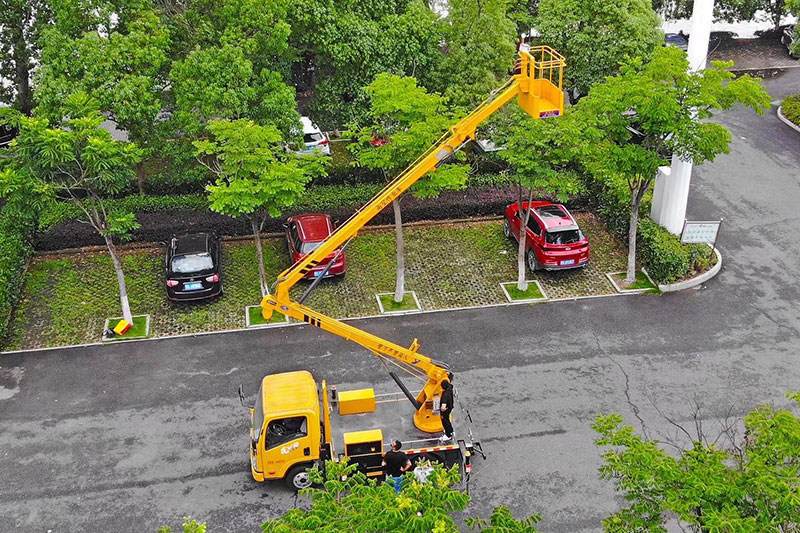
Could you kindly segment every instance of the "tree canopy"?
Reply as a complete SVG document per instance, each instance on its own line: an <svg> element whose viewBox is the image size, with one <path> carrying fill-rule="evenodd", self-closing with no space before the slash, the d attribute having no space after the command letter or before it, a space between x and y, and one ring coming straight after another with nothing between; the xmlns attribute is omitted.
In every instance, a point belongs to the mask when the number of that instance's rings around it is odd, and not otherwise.
<svg viewBox="0 0 800 533"><path fill-rule="evenodd" d="M637 57L622 67L620 74L594 86L587 97L576 106L575 115L582 124L581 160L584 165L600 179L625 181L631 194L628 267L626 281L633 282L635 275L636 240L640 202L654 179L659 166L666 165L674 154L684 160L700 164L713 160L719 153L727 153L731 136L725 127L709 120L715 111L740 104L761 113L770 106L770 97L758 80L746 75L737 78L724 68L731 65L715 61L710 68L700 72L689 72L686 53L671 47L659 47L649 63Z"/></svg>
<svg viewBox="0 0 800 533"><path fill-rule="evenodd" d="M571 99L586 95L594 84L602 81L607 76L617 74L621 63L628 58L642 58L646 60L652 57L653 50L663 44L663 33L660 29L661 20L653 10L649 0L541 0L536 23L542 43L551 46L565 56L568 67L565 71L565 86Z"/></svg>
<svg viewBox="0 0 800 533"><path fill-rule="evenodd" d="M454 487L461 480L457 465L449 469L435 464L425 483L418 481L411 471L404 475L403 490L397 494L391 485L367 478L362 472L357 472L355 464L329 462L326 463L325 474L315 467L310 473L312 480L322 487L303 489L299 493L311 501L310 508L294 508L277 519L267 521L260 527L264 533L287 533L305 531L336 532L343 531L392 531L445 533L459 531L450 513L465 510L470 495ZM466 521L473 529L498 533L537 533L535 526L540 517L536 515L518 521L513 518L507 507L498 507L489 519L471 518Z"/></svg>
<svg viewBox="0 0 800 533"><path fill-rule="evenodd" d="M593 426L599 435L596 444L607 447L600 473L603 478L614 480L615 488L624 494L629 505L605 519L603 525L605 532L624 533L632 531L653 532L667 532L666 522L676 516L682 526L692 526L703 532L749 531L774 532L791 531L800 521L800 417L788 410L762 404L744 418L744 432L741 438L733 428L725 428L715 440L702 433L694 434L682 426L675 424L691 442L690 447L678 449L677 455L664 451L657 442L644 439L629 426L624 426L620 415L599 415ZM800 402L800 392L787 395L796 403Z"/></svg>

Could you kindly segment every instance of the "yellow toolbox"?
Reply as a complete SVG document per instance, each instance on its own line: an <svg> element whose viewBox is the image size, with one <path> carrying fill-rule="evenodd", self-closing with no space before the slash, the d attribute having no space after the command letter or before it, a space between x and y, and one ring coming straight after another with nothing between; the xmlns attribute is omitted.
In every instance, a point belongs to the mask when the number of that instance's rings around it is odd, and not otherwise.
<svg viewBox="0 0 800 533"><path fill-rule="evenodd" d="M376 404L374 390L371 388L348 391L340 391L338 395L338 407L339 415L355 414L371 412L375 412Z"/></svg>

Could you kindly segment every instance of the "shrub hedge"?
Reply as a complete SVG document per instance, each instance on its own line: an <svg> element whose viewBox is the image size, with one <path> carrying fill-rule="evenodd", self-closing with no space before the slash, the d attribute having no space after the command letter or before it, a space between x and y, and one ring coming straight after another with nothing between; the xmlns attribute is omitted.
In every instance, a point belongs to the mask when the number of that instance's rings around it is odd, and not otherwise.
<svg viewBox="0 0 800 533"><path fill-rule="evenodd" d="M786 98L781 105L781 109L784 116L785 117L796 125L800 126L800 93Z"/></svg>
<svg viewBox="0 0 800 533"><path fill-rule="evenodd" d="M11 221L0 211L0 341L6 337L8 327L11 316L22 288L25 276L23 274L28 259L32 251L29 242L27 228L20 227L17 223Z"/></svg>
<svg viewBox="0 0 800 533"><path fill-rule="evenodd" d="M135 212L141 227L133 232L133 241L155 242L167 240L173 233L181 231L213 231L222 235L248 235L251 230L247 221L234 219L209 211L205 196L200 194L166 196L143 196L135 195L107 201L110 209L119 208ZM486 175L471 176L466 189L458 191L445 191L438 198L422 200L407 195L402 201L404 221L436 220L501 214L507 204L516 200L518 192L510 184L507 175ZM282 217L266 221L264 232L282 232L282 224L287 217L304 212L325 212L343 222L359 207L365 204L382 188L383 184L357 184L353 185L319 185L311 187L296 206L285 210ZM102 239L88 225L78 222L81 212L70 204L58 203L41 215L36 248L40 250L53 250L103 244ZM370 223L375 224L389 224L394 221L390 205ZM567 204L577 211L586 207L585 199L579 198Z"/></svg>

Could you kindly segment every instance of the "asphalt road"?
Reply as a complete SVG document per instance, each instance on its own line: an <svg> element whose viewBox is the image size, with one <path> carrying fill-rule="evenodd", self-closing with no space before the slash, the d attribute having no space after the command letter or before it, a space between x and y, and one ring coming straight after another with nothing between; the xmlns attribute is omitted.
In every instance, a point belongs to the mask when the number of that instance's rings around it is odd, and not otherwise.
<svg viewBox="0 0 800 533"><path fill-rule="evenodd" d="M674 433L659 411L684 423L691 422L694 401L702 405L709 429L730 410L739 416L763 401L786 407L784 393L800 384L797 362L800 286L797 280L800 190L800 135L779 122L773 109L763 118L739 109L721 115L734 136L730 154L695 170L689 209L691 219L725 218L720 246L725 258L722 273L701 289L660 296L617 297L549 304L362 320L359 326L406 345L418 336L423 352L453 365L462 402L469 407L489 458L477 465L470 488L473 499L468 514L488 515L493 506L507 503L515 514L543 513L542 530L560 532L599 531L602 518L622 504L611 483L596 476L601 459L590 425L598 412L620 412L629 423L655 437ZM250 479L247 460L247 417L235 394L240 382L252 394L263 374L304 368L342 388L372 385L389 392L392 384L372 356L342 340L308 326L292 327L1 356L0 364L0 531L154 531L161 524L177 525L185 514L207 521L212 532L255 531L264 518L277 516L296 504L294 496L277 483L258 485ZM766 82L776 101L800 87L800 70L795 69Z"/></svg>

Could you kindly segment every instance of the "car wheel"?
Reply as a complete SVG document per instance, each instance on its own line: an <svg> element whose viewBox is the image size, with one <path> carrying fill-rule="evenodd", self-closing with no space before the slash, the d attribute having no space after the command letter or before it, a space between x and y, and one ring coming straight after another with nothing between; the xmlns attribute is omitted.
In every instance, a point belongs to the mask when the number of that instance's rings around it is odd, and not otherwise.
<svg viewBox="0 0 800 533"><path fill-rule="evenodd" d="M536 256L534 249L529 249L527 253L527 261L528 267L531 272L535 272L540 269Z"/></svg>
<svg viewBox="0 0 800 533"><path fill-rule="evenodd" d="M509 221L506 218L504 221L503 230L504 236L507 238L511 238L511 234L512 235Z"/></svg>
<svg viewBox="0 0 800 533"><path fill-rule="evenodd" d="M299 465L290 469L285 479L286 482L289 488L298 491L309 487L313 484L309 475L310 465Z"/></svg>

